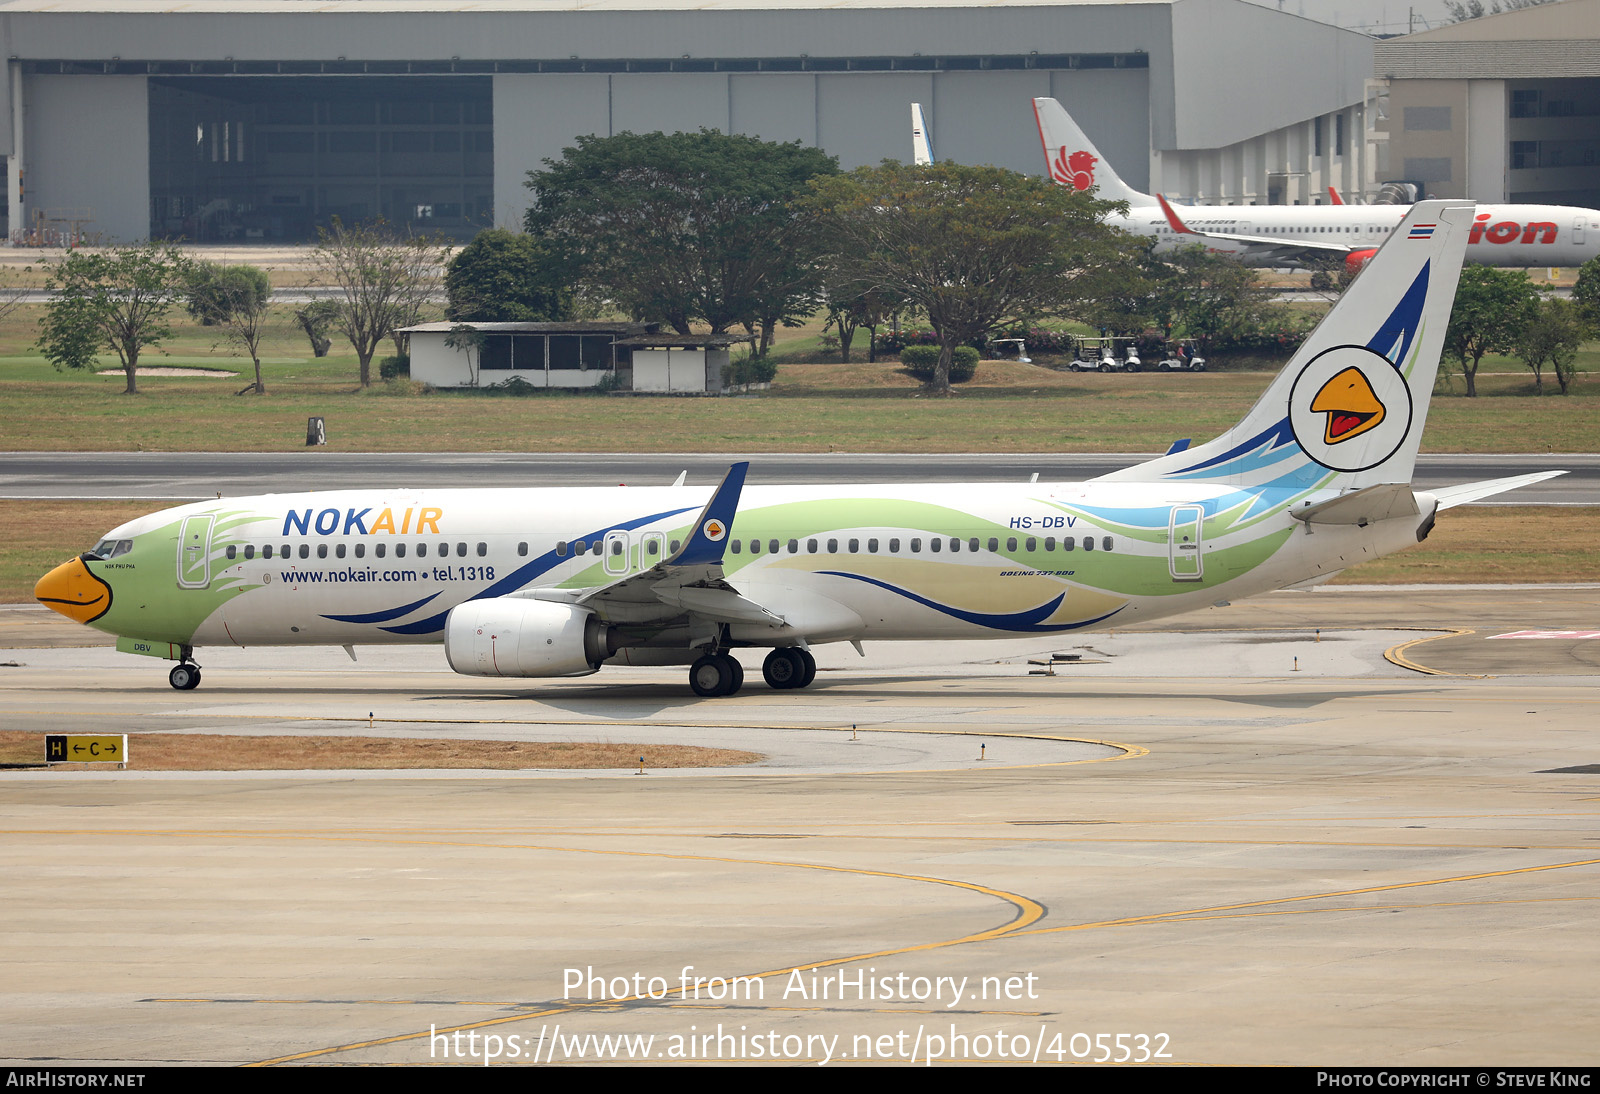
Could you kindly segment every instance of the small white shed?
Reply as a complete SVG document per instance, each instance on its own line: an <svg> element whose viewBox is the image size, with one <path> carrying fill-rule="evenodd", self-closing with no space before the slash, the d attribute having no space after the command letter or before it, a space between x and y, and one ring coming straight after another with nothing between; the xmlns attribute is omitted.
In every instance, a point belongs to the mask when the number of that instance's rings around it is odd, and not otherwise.
<svg viewBox="0 0 1600 1094"><path fill-rule="evenodd" d="M650 333L633 335L619 339L617 345L630 351L632 362L632 390L636 392L679 393L720 393L724 387L724 371L729 362L729 346L747 339L727 334L685 336Z"/></svg>
<svg viewBox="0 0 1600 1094"><path fill-rule="evenodd" d="M621 372L625 376L630 363L630 350L619 346L619 340L631 335L648 334L655 326L637 323L595 322L550 323L520 322L455 324L435 321L401 329L410 336L410 378L441 388L488 387L516 378L535 387L583 388L595 386L605 377ZM452 330L459 325L469 326L480 335L477 349L445 345Z"/></svg>

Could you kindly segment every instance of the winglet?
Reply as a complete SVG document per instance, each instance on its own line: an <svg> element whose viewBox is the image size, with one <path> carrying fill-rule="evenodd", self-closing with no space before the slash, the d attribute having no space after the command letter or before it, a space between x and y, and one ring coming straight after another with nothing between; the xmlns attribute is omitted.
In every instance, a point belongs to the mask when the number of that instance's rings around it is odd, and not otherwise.
<svg viewBox="0 0 1600 1094"><path fill-rule="evenodd" d="M1179 217L1163 195L1157 193L1156 198L1168 221L1170 227L1176 232L1186 234L1196 234L1193 230L1188 228Z"/></svg>
<svg viewBox="0 0 1600 1094"><path fill-rule="evenodd" d="M719 486L697 518L690 536L682 548L664 563L667 565L707 565L721 563L748 469L749 462L740 462L732 465Z"/></svg>

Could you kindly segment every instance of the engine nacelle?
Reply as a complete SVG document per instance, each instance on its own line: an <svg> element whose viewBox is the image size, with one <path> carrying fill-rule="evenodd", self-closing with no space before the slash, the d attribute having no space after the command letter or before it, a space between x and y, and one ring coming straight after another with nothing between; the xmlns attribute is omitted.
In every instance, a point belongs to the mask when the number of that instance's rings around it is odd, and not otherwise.
<svg viewBox="0 0 1600 1094"><path fill-rule="evenodd" d="M1375 248L1349 252L1345 259L1346 272L1353 277L1376 252Z"/></svg>
<svg viewBox="0 0 1600 1094"><path fill-rule="evenodd" d="M460 674L507 677L545 677L581 675L596 671L611 651L607 647L607 627L588 610L565 604L516 598L472 600L452 608L445 622L445 650L450 667Z"/></svg>

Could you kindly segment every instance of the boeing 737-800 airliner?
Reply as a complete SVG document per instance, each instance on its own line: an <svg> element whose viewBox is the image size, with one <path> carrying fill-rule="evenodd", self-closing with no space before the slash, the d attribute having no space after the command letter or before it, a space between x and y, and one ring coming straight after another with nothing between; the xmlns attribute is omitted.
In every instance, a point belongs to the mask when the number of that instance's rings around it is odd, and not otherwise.
<svg viewBox="0 0 1600 1094"><path fill-rule="evenodd" d="M1239 424L1215 441L1087 482L1050 483L744 487L746 464L734 464L718 488L567 488L349 491L243 497L182 506L129 522L37 582L36 598L66 616L118 636L118 649L173 659L172 686L187 689L199 683L196 652L206 646L443 643L449 666L463 674L525 678L582 675L611 664L690 664L690 686L701 696L732 694L743 682L733 648L769 648L763 675L772 688L804 688L816 673L810 646L831 641L1042 637L1117 627L1292 585L1312 583L1426 538L1438 511L1560 472L1417 493L1409 485L1473 211L1466 203L1420 202Z"/></svg>
<svg viewBox="0 0 1600 1094"><path fill-rule="evenodd" d="M1097 187L1099 197L1129 204L1129 215L1111 218L1111 223L1131 233L1156 239L1158 251L1199 243L1216 252L1233 255L1250 265L1277 267L1310 265L1319 256L1359 267L1394 230L1409 209L1402 205L1246 206L1195 206L1179 214L1157 196L1135 191L1120 178L1057 100L1037 97L1032 101L1049 172L1057 183L1082 190ZM1600 211L1576 207L1517 204L1478 204L1468 235L1465 261L1498 267L1579 266L1600 255Z"/></svg>

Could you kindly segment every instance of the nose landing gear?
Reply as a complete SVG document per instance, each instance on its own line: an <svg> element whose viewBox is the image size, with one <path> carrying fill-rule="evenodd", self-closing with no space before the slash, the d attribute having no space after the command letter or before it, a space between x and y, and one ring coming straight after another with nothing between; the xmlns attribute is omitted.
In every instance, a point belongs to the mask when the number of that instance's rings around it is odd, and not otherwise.
<svg viewBox="0 0 1600 1094"><path fill-rule="evenodd" d="M174 689L185 691L192 690L198 687L201 681L200 667L193 661L188 647L183 648L183 660L169 672L169 683Z"/></svg>

